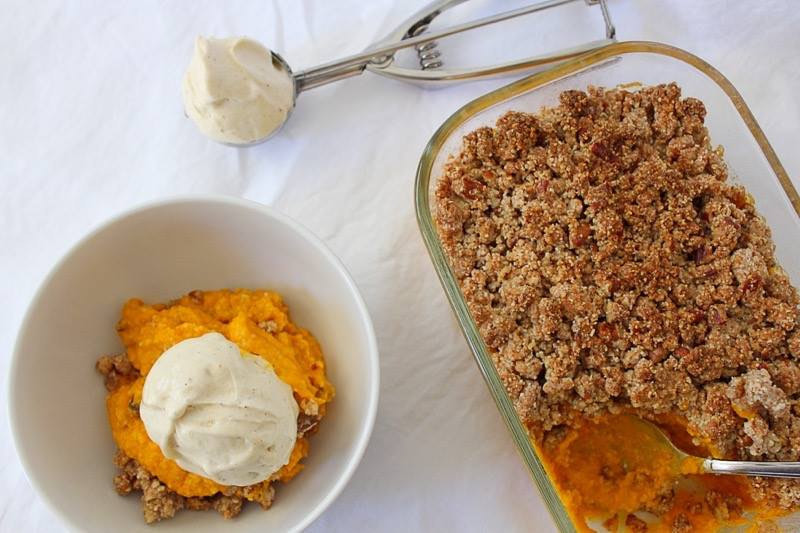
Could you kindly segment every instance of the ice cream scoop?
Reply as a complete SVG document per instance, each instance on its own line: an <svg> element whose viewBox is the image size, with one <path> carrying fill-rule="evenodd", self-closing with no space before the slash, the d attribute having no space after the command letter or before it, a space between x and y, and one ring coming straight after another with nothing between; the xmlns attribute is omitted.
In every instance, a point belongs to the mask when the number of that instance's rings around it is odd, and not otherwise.
<svg viewBox="0 0 800 533"><path fill-rule="evenodd" d="M183 80L182 95L186 114L204 134L217 141L234 145L251 143L268 137L284 123L294 105L295 89L293 78L280 61L273 60L272 52L256 41L243 37L221 39L197 37L192 58Z"/></svg>
<svg viewBox="0 0 800 533"><path fill-rule="evenodd" d="M437 0L403 23L398 31L363 52L294 73L283 58L252 39L245 38L215 39L197 38L193 57L185 77L183 92L186 113L206 135L225 144L244 146L260 143L272 136L286 121L298 95L306 90L362 73L367 70L396 79L417 83L452 83L540 69L544 66L578 56L585 52L613 42L615 33L604 0L592 1L601 5L606 27L606 38L546 55L530 57L483 68L438 70L441 65L434 43L438 39L577 1L573 0L547 0L429 33L425 31L436 16L465 0ZM394 68L394 55L397 50L414 47L418 53L423 70Z"/></svg>
<svg viewBox="0 0 800 533"><path fill-rule="evenodd" d="M148 435L160 448L163 454L184 469L224 485L247 486L267 479L288 462L297 437L297 418L299 410L290 386L278 378L274 371L261 357L241 352L237 346L218 333L210 333L179 342L164 352L153 365L145 380L140 407L140 415Z"/></svg>

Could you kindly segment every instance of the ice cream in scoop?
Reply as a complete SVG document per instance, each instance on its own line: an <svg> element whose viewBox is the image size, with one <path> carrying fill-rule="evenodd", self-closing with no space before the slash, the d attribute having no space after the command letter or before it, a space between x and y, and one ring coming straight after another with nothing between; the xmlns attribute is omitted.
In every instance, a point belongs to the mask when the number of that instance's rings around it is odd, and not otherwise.
<svg viewBox="0 0 800 533"><path fill-rule="evenodd" d="M186 113L204 134L219 142L235 144L244 144L264 139L279 128L286 119L294 104L295 88L291 73L286 71L280 63L273 60L272 52L257 41L244 37L225 38L221 39L197 37L192 58L183 80L182 95Z"/></svg>

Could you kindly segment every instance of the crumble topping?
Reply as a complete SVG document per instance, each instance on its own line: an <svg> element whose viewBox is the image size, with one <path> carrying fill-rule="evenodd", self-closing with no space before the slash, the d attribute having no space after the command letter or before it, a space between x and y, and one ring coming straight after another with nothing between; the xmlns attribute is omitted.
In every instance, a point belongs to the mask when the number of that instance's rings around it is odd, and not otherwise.
<svg viewBox="0 0 800 533"><path fill-rule="evenodd" d="M241 511L244 503L249 500L256 501L263 509L267 509L272 505L275 491L271 485L267 491L254 491L249 487L227 487L225 491L209 497L184 497L170 489L133 459L118 451L114 459L118 472L114 479L114 487L121 496L136 491L141 491L142 506L145 522L151 523L170 518L182 509L199 510L214 509L227 519L237 516Z"/></svg>
<svg viewBox="0 0 800 533"><path fill-rule="evenodd" d="M695 435L719 456L737 459L800 460L800 296L776 261L770 231L745 189L729 181L721 147L713 148L704 122L706 111L701 100L682 97L675 83L633 90L595 88L561 93L559 105L533 114L509 111L492 127L483 127L465 136L461 151L447 162L436 189L436 223L445 252L499 374L522 421L539 438L576 418L631 407L647 418L670 412L684 418ZM800 481L752 479L753 496L786 510L800 505ZM739 513L739 504L716 492L707 503L722 516ZM686 529L686 516L675 518L675 530Z"/></svg>

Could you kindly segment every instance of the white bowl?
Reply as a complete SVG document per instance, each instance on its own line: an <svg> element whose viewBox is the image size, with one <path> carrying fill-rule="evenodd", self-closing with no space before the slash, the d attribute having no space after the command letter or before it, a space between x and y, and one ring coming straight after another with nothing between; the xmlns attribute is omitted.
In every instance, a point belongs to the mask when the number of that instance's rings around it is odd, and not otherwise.
<svg viewBox="0 0 800 533"><path fill-rule="evenodd" d="M9 379L9 415L17 452L33 486L69 528L84 531L155 531L144 524L138 496L117 496L112 484L114 447L106 417L103 380L93 367L98 356L122 352L115 328L123 302L134 296L150 302L166 302L195 289L238 288L268 288L283 294L294 322L310 330L321 343L330 379L338 392L318 433L311 438L311 452L304 471L288 484L278 484L275 505L266 512L251 503L238 518L227 522L215 512L184 511L155 527L160 531L212 532L223 528L232 532L297 531L311 523L337 496L351 476L363 454L373 427L378 401L379 369L377 347L372 325L361 296L342 264L316 237L295 222L259 204L226 197L188 197L151 204L120 215L83 239L57 264L38 291L23 321L13 356Z"/></svg>

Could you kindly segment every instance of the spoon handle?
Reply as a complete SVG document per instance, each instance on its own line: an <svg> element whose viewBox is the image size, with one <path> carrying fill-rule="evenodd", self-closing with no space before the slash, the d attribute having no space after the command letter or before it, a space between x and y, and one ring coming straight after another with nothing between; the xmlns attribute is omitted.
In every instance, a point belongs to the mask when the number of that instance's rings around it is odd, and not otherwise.
<svg viewBox="0 0 800 533"><path fill-rule="evenodd" d="M707 459L703 461L703 470L709 473L719 474L742 475L785 478L800 478L800 462L783 462L779 461L769 462L743 461L735 461L711 459Z"/></svg>

